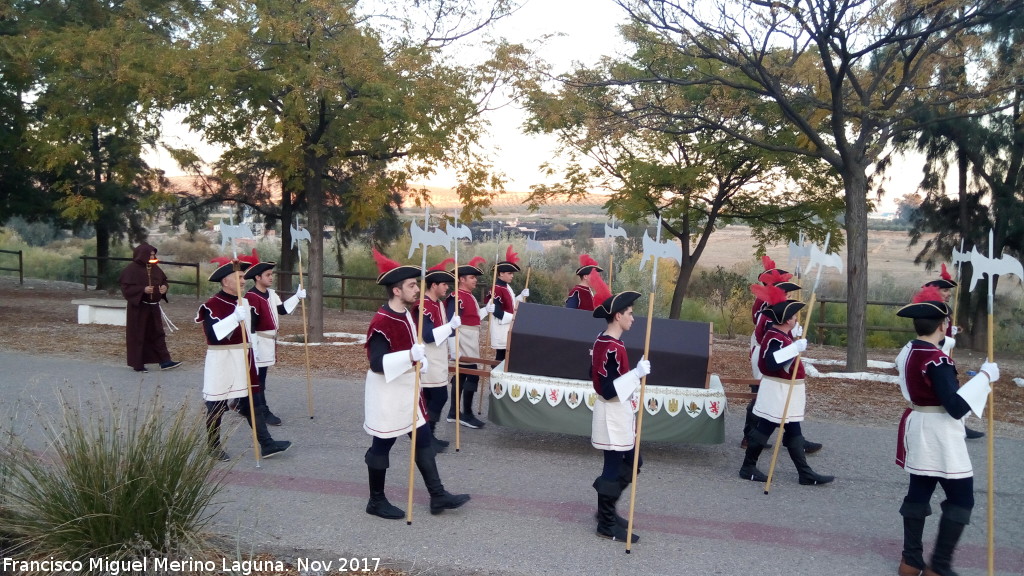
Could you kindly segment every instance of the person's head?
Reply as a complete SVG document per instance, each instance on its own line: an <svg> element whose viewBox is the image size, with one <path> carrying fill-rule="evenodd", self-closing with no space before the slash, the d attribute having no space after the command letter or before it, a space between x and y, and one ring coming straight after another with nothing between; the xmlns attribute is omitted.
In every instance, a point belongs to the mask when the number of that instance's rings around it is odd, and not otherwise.
<svg viewBox="0 0 1024 576"><path fill-rule="evenodd" d="M457 285L459 290L470 292L474 291L477 285L479 276L483 274L483 267L486 263L484 258L478 256L473 258L467 263L459 266L457 271L458 275ZM456 271L452 269L453 275Z"/></svg>
<svg viewBox="0 0 1024 576"><path fill-rule="evenodd" d="M256 288L261 292L265 292L273 286L274 278L274 262L259 262L248 269L245 274L244 278L248 280L253 280Z"/></svg>
<svg viewBox="0 0 1024 576"><path fill-rule="evenodd" d="M593 312L593 317L606 319L608 325L609 331L627 331L631 328L634 319L633 314L633 304L640 296L639 292L626 291L606 298Z"/></svg>
<svg viewBox="0 0 1024 576"><path fill-rule="evenodd" d="M418 303L420 292L419 281L415 278L407 278L398 282L386 286L389 293L389 301L393 304L400 304L406 307L413 306Z"/></svg>
<svg viewBox="0 0 1024 576"><path fill-rule="evenodd" d="M765 307L761 312L770 322L783 331L788 332L798 321L797 313L806 305L798 300L788 299L786 295L789 288L800 289L796 284L781 282L774 285L762 285L756 284L751 286L751 290L754 295L765 303Z"/></svg>
<svg viewBox="0 0 1024 576"><path fill-rule="evenodd" d="M511 283L514 277L514 271L499 271L497 276L500 281L507 283Z"/></svg>
<svg viewBox="0 0 1024 576"><path fill-rule="evenodd" d="M952 290L957 286L957 282L953 280L952 276L947 269L944 263L941 264L940 278L928 282L922 287L932 287L937 288L942 296L942 302L948 302L952 296Z"/></svg>
<svg viewBox="0 0 1024 576"><path fill-rule="evenodd" d="M448 294L450 287L450 280L432 280L428 277L426 284L426 296L435 301L444 299Z"/></svg>
<svg viewBox="0 0 1024 576"><path fill-rule="evenodd" d="M913 319L915 333L920 337L938 337L944 335L949 324L951 311L949 307L944 301L940 288L931 284L924 286L913 299L911 304L906 305L897 311L897 316Z"/></svg>
<svg viewBox="0 0 1024 576"><path fill-rule="evenodd" d="M407 305L418 300L419 294L419 286L417 281L423 272L418 266L410 265L402 265L373 249L372 253L379 273L376 283L384 287L389 302L396 304L400 302ZM411 287L406 286L407 282L411 283ZM413 296L409 297L410 292L414 292Z"/></svg>
<svg viewBox="0 0 1024 576"><path fill-rule="evenodd" d="M579 279L579 284L590 287L591 285L590 274L595 270L600 273L604 271L590 255L586 254L582 254L579 258L580 267L575 272Z"/></svg>
<svg viewBox="0 0 1024 576"><path fill-rule="evenodd" d="M212 261L221 265L209 276L208 281L212 282L219 283L222 290L231 295L238 296L238 289L240 284L244 287L245 281L241 274L249 269L252 264L245 261L238 261L238 269L239 273L235 275L235 263L230 259L226 257L222 257L212 260Z"/></svg>
<svg viewBox="0 0 1024 576"><path fill-rule="evenodd" d="M444 299L454 281L454 274L445 268L454 262L454 258L449 258L428 269L425 278L426 291L425 295L432 300L436 301Z"/></svg>
<svg viewBox="0 0 1024 576"><path fill-rule="evenodd" d="M511 283L515 272L522 271L518 264L519 258L517 253L513 251L513 246L509 245L506 252L505 260L501 261L496 264L497 268L497 278L506 283Z"/></svg>

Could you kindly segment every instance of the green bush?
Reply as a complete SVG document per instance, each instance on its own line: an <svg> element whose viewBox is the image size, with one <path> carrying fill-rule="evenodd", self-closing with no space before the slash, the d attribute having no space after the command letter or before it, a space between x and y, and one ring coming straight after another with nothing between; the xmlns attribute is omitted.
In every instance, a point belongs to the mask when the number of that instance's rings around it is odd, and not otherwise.
<svg viewBox="0 0 1024 576"><path fill-rule="evenodd" d="M73 561L99 556L127 560L157 555L173 558L202 557L206 550L202 531L214 512L210 506L221 485L221 479L211 475L215 461L207 454L205 420L194 410L184 405L169 415L163 413L160 400L139 400L137 406L123 407L114 403L82 414L91 407L76 407L62 397L60 421L46 424L50 444L42 455L21 449L10 466L10 479L2 496L11 504L6 525L27 557L54 557Z"/></svg>

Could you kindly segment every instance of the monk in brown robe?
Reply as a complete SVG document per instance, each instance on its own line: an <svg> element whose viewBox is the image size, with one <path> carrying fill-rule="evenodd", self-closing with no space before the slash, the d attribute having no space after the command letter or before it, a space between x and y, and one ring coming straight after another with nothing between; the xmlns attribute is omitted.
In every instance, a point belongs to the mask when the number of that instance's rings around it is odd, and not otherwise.
<svg viewBox="0 0 1024 576"><path fill-rule="evenodd" d="M168 282L167 277L157 264L157 249L145 242L134 248L132 261L122 272L119 279L122 294L127 301L126 335L127 365L137 372L147 373L146 364L158 363L162 370L177 368L182 363L173 361L167 347L160 304L160 300L167 301Z"/></svg>

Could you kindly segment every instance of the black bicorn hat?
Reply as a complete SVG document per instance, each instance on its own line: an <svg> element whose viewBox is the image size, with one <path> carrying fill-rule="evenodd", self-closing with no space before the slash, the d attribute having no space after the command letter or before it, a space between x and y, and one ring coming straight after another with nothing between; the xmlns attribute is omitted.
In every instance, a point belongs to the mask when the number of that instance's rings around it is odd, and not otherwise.
<svg viewBox="0 0 1024 576"><path fill-rule="evenodd" d="M595 269L599 272L605 271L601 268L600 268L596 260L586 253L579 256L580 267L575 272L576 275L581 277L589 275Z"/></svg>
<svg viewBox="0 0 1024 576"><path fill-rule="evenodd" d="M372 253L378 269L379 275L376 282L378 285L389 286L403 281L410 278L415 278L421 276L422 272L420 266L408 265L402 265L397 262L386 257L375 249L373 249Z"/></svg>
<svg viewBox="0 0 1024 576"><path fill-rule="evenodd" d="M788 299L769 306L761 313L766 315L774 324L783 324L790 318L807 305L799 300Z"/></svg>
<svg viewBox="0 0 1024 576"><path fill-rule="evenodd" d="M593 312L593 317L608 319L613 318L615 314L624 310L635 302L642 294L632 291L625 291L614 295L604 300Z"/></svg>
<svg viewBox="0 0 1024 576"><path fill-rule="evenodd" d="M219 282L234 273L234 262L226 262L228 263L221 264L219 268L213 272L207 280L211 282ZM239 262L239 270L243 272L248 271L252 264L243 260Z"/></svg>
<svg viewBox="0 0 1024 576"><path fill-rule="evenodd" d="M427 270L425 278L427 284L444 283L452 283L454 280L454 273L446 268L455 262L454 258L448 258Z"/></svg>
<svg viewBox="0 0 1024 576"><path fill-rule="evenodd" d="M954 288L958 285L956 281L955 282L947 269L945 263L941 263L941 269L940 278L928 282L923 286L933 286L942 289L950 289Z"/></svg>
<svg viewBox="0 0 1024 576"><path fill-rule="evenodd" d="M513 246L509 245L506 252L505 260L501 261L497 263L497 270L499 273L508 272L520 272L521 270L517 263L519 260L518 254L513 251Z"/></svg>
<svg viewBox="0 0 1024 576"><path fill-rule="evenodd" d="M276 262L260 262L250 267L249 267L244 276L244 279L249 280L253 279L268 270L272 269L276 266Z"/></svg>
<svg viewBox="0 0 1024 576"><path fill-rule="evenodd" d="M479 256L475 256L468 263L458 266L457 275L460 276L479 276L483 275L483 269L481 268L486 262L484 258ZM456 272L453 268L453 274Z"/></svg>
<svg viewBox="0 0 1024 576"><path fill-rule="evenodd" d="M913 299L912 303L904 306L896 312L897 316L914 319L918 318L925 319L942 319L950 316L952 312L949 306L944 302L944 298L939 290L939 286L932 284L928 284L923 287Z"/></svg>
<svg viewBox="0 0 1024 576"><path fill-rule="evenodd" d="M777 287L781 289L785 292L791 292L795 291L802 290L801 286L795 283L786 281L773 284Z"/></svg>

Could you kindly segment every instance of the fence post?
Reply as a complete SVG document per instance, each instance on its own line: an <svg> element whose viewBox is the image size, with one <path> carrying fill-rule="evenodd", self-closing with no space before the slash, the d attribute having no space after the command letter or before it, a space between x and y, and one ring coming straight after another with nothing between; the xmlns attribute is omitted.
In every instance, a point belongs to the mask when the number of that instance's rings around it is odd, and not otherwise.
<svg viewBox="0 0 1024 576"><path fill-rule="evenodd" d="M827 302L823 301L819 301L819 319L817 331L817 340L816 344L820 345L824 344L824 330L822 326L825 322L826 318L825 309Z"/></svg>
<svg viewBox="0 0 1024 576"><path fill-rule="evenodd" d="M19 249L18 253L19 263L19 282L22 286L24 283L23 257L23 251Z"/></svg>
<svg viewBox="0 0 1024 576"><path fill-rule="evenodd" d="M198 263L195 268L195 279L196 299L200 298L200 267Z"/></svg>
<svg viewBox="0 0 1024 576"><path fill-rule="evenodd" d="M345 312L346 308L346 278L344 273L341 278L341 312Z"/></svg>
<svg viewBox="0 0 1024 576"><path fill-rule="evenodd" d="M82 256L83 266L83 272L82 276L83 282L83 290L88 291L87 276L88 271L87 268L88 256Z"/></svg>

